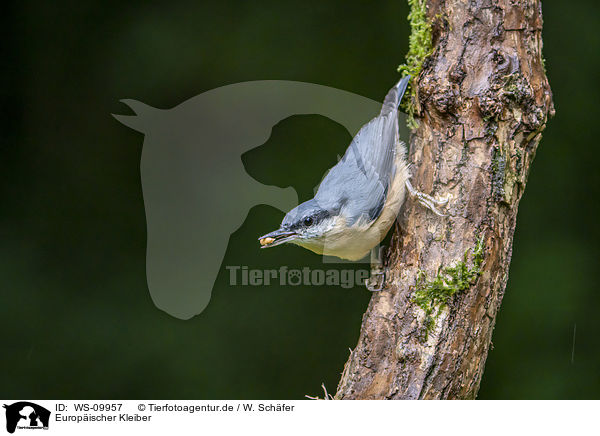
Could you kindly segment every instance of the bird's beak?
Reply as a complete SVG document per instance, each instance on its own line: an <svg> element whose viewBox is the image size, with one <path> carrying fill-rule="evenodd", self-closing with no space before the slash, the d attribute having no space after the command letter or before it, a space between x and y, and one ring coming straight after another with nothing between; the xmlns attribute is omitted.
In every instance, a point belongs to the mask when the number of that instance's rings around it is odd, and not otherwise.
<svg viewBox="0 0 600 436"><path fill-rule="evenodd" d="M258 238L262 248L268 248L276 246L295 239L299 236L296 232L287 231L280 228L280 229L269 233Z"/></svg>

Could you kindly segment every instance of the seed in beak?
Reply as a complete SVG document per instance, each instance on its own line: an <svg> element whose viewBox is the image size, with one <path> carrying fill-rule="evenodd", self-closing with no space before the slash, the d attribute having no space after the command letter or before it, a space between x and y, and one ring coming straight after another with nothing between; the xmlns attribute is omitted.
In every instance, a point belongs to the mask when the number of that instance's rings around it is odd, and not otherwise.
<svg viewBox="0 0 600 436"><path fill-rule="evenodd" d="M259 241L262 246L263 244L263 246L271 243L275 241L275 239L270 237L265 237L267 238L263 238Z"/></svg>

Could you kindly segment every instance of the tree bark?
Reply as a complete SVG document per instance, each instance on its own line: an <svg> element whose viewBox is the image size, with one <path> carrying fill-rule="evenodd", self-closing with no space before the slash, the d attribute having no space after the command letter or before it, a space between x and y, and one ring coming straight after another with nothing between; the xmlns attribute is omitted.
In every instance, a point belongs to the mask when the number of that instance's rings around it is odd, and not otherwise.
<svg viewBox="0 0 600 436"><path fill-rule="evenodd" d="M542 55L542 20L540 0L427 0L427 15L431 23L433 51L425 60L420 75L414 80L416 113L419 124L411 136L412 183L418 190L439 195L451 194L446 217L439 217L408 199L401 213L385 261L388 271L383 291L374 293L364 317L358 343L345 366L335 397L341 399L472 399L477 395L496 317L506 287L518 206L547 118L554 113L551 91L545 73ZM440 288L453 290L444 304L434 299L429 306L417 304L416 297L429 288L434 295ZM476 247L481 248L482 262L479 269L474 252Z"/></svg>

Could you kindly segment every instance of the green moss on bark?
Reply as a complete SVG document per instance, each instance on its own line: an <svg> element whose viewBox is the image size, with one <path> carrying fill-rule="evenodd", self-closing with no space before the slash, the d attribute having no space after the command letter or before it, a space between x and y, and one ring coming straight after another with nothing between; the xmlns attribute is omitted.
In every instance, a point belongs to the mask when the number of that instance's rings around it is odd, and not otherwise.
<svg viewBox="0 0 600 436"><path fill-rule="evenodd" d="M428 281L424 272L420 271L417 278L416 289L413 295L413 302L417 304L425 313L422 340L427 341L429 334L433 329L437 318L441 312L448 304L454 295L462 291L467 289L474 284L481 273L481 268L483 264L483 252L484 234L478 240L473 250L469 250L465 251L463 259L454 266L442 267L435 278L432 280ZM468 267L468 257L470 251L472 251L472 266Z"/></svg>
<svg viewBox="0 0 600 436"><path fill-rule="evenodd" d="M411 29L411 33L409 39L409 50L406 56L406 62L398 67L398 71L404 76L409 75L412 77L411 84L407 93L412 98L406 99L402 107L408 115L408 126L412 129L418 127L414 117L415 111L415 88L414 83L421 71L423 62L432 52L432 28L427 16L426 0L408 0L410 11L408 18Z"/></svg>

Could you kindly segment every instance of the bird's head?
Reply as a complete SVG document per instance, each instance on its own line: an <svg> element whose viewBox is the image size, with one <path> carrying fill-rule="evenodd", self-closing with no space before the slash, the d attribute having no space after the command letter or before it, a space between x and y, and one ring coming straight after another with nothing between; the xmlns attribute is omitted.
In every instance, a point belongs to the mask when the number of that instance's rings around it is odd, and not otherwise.
<svg viewBox="0 0 600 436"><path fill-rule="evenodd" d="M322 249L328 239L335 236L336 230L340 226L342 219L337 208L328 208L321 205L314 199L301 204L287 213L282 222L279 229L264 235L259 238L261 248L270 248L285 243L293 243L304 247L318 253L322 253Z"/></svg>

